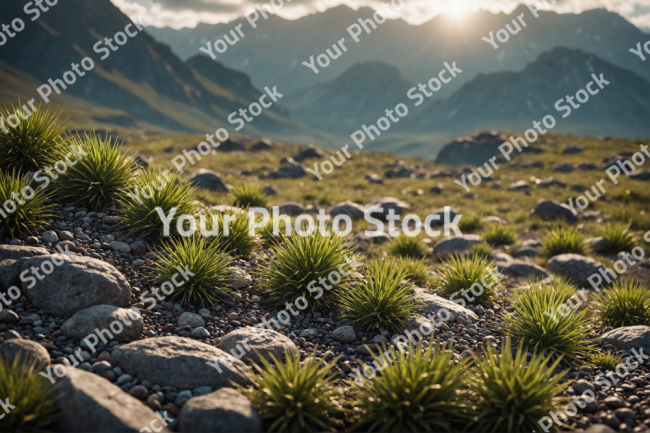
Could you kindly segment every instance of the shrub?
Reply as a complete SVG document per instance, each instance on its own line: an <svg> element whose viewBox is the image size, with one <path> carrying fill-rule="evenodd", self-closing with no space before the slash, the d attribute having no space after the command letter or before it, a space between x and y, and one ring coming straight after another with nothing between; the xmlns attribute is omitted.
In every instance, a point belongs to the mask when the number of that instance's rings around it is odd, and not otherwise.
<svg viewBox="0 0 650 433"><path fill-rule="evenodd" d="M459 230L463 233L471 233L479 229L481 225L482 214L478 213L463 215L461 219L458 224Z"/></svg>
<svg viewBox="0 0 650 433"><path fill-rule="evenodd" d="M352 320L352 322L370 330L384 330L395 332L403 324L405 319L412 317L418 306L415 302L415 297L412 284L401 284L406 275L404 270L396 267L389 261L385 259L379 262L372 262L367 267L365 280L358 280L350 290L341 291L339 304L344 312L344 316Z"/></svg>
<svg viewBox="0 0 650 433"><path fill-rule="evenodd" d="M12 169L25 174L43 169L48 166L52 166L64 156L64 142L61 138L65 125L58 122L58 115L51 114L48 109L41 110L40 104L38 109L32 112L31 116L25 120L21 119L16 128L5 122L6 134L0 129L0 171L8 172ZM18 107L12 107L12 110L5 109L0 111L0 115L7 119L8 115L15 114L18 118L21 114L26 115L26 111Z"/></svg>
<svg viewBox="0 0 650 433"><path fill-rule="evenodd" d="M274 355L270 355L275 365L271 365L264 357L260 357L263 367L253 365L260 375L250 375L252 385L248 387L237 387L251 402L267 425L264 431L298 433L331 430L329 415L340 410L337 400L337 389L332 385L337 377L329 373L338 358L321 367L321 360L313 356L301 363L298 355L288 352L286 362L279 361Z"/></svg>
<svg viewBox="0 0 650 433"><path fill-rule="evenodd" d="M584 255L588 252L588 247L582 234L577 230L572 227L563 227L559 226L552 229L542 240L542 253L545 257L549 258L557 255L570 253Z"/></svg>
<svg viewBox="0 0 650 433"><path fill-rule="evenodd" d="M615 370L617 366L623 363L623 359L620 355L609 352L602 351L594 353L590 356L588 364L605 370Z"/></svg>
<svg viewBox="0 0 650 433"><path fill-rule="evenodd" d="M122 222L129 229L129 233L143 237L148 236L159 237L164 236L164 226L163 221L158 212L162 212L166 216L171 216L169 224L169 235L178 235L177 228L178 218L182 215L194 215L196 210L192 197L196 189L185 182L177 182L177 174L152 169L147 171L141 171L137 177L134 190L126 195L120 202L125 207ZM171 217L172 208L176 208L175 213Z"/></svg>
<svg viewBox="0 0 650 433"><path fill-rule="evenodd" d="M39 185L30 195L29 190L31 183L30 177L13 171L11 174L0 172L0 204L5 204L0 210L0 240L9 237L14 238L20 235L31 235L34 230L43 229L47 224L47 219L56 216L51 210L53 206L44 204L49 198L49 191L42 189ZM17 194L17 200L12 194ZM22 191L27 192L23 196Z"/></svg>
<svg viewBox="0 0 650 433"><path fill-rule="evenodd" d="M470 253L475 256L482 256L487 258L491 255L493 251L490 245L486 243L474 243L470 248Z"/></svg>
<svg viewBox="0 0 650 433"><path fill-rule="evenodd" d="M622 251L629 252L635 247L637 240L633 233L629 230L629 226L619 222L614 224L609 224L601 230L600 235L603 237L605 246L605 253L616 254Z"/></svg>
<svg viewBox="0 0 650 433"><path fill-rule="evenodd" d="M261 187L249 184L244 184L231 191L235 197L235 199L232 205L242 207L265 207L267 202L267 195Z"/></svg>
<svg viewBox="0 0 650 433"><path fill-rule="evenodd" d="M501 280L496 278L497 274L493 262L488 262L487 258L482 256L464 257L460 257L454 256L444 262L443 266L438 271L438 275L435 279L434 285L439 289L444 296L449 298L455 302L459 302L461 306L465 306L465 299L473 299L469 302L486 307L491 307L498 286ZM464 290L467 294L467 298L460 292Z"/></svg>
<svg viewBox="0 0 650 433"><path fill-rule="evenodd" d="M596 310L596 316L603 326L608 326L619 327L641 325L650 325L650 293L647 286L642 286L635 282L625 281L615 281L611 288L604 289L595 296L594 303Z"/></svg>
<svg viewBox="0 0 650 433"><path fill-rule="evenodd" d="M82 139L78 136L69 140L76 147L80 148L83 158L79 160L72 166L53 183L53 187L61 199L80 205L87 205L95 209L99 209L124 198L134 183L134 169L132 168L133 158L126 153L121 154L121 146L111 142L110 137L104 140L95 135L87 135Z"/></svg>
<svg viewBox="0 0 650 433"><path fill-rule="evenodd" d="M392 263L399 269L404 270L405 273L404 278L419 286L428 284L431 278L429 271L429 267L426 262L426 258L419 259L419 260L408 257L397 257Z"/></svg>
<svg viewBox="0 0 650 433"><path fill-rule="evenodd" d="M493 246L505 245L509 245L517 242L518 238L515 230L511 226L503 224L488 224L484 230L482 235L486 243Z"/></svg>
<svg viewBox="0 0 650 433"><path fill-rule="evenodd" d="M562 358L565 363L578 361L577 356L589 353L590 349L589 331L585 317L587 310L581 312L573 311L572 307L577 305L580 298L576 296L577 302L567 302L562 292L548 287L544 288L533 288L518 293L512 303L513 312L504 315L504 333L522 342L533 351L540 351L554 359Z"/></svg>
<svg viewBox="0 0 650 433"><path fill-rule="evenodd" d="M56 415L56 386L52 386L48 379L37 373L40 365L36 359L22 360L20 356L16 356L11 364L5 359L0 359L0 395L4 404L7 400L13 407L8 413L2 412L3 418L1 422L3 432L13 433L34 432L42 432L50 430Z"/></svg>
<svg viewBox="0 0 650 433"><path fill-rule="evenodd" d="M395 256L410 257L424 257L427 253L427 245L423 242L419 236L409 236L403 233L401 234L389 242L388 248L389 252Z"/></svg>
<svg viewBox="0 0 650 433"><path fill-rule="evenodd" d="M472 405L475 409L473 422L468 427L468 431L485 432L505 431L514 433L536 431L540 428L538 422L552 411L559 410L566 399L558 396L569 384L560 382L569 370L553 375L561 359L557 359L549 366L551 358L535 353L530 359L520 343L513 358L510 339L506 339L502 345L500 356L490 345L486 346L486 356L482 358L474 357L476 371L466 376L470 391L469 395Z"/></svg>
<svg viewBox="0 0 650 433"><path fill-rule="evenodd" d="M350 277L341 273L339 269L349 273L346 257L352 259L353 249L344 246L344 239L336 236L324 236L317 230L312 236L281 236L279 242L271 248L274 258L261 267L259 274L263 285L268 289L270 301L283 308L287 302L292 303L298 298L303 297L308 301L311 310L326 310L331 306L331 302L348 284ZM340 276L340 281L329 279L330 274Z"/></svg>
<svg viewBox="0 0 650 433"><path fill-rule="evenodd" d="M157 281L162 281L161 291L171 300L179 299L181 303L193 302L212 303L218 298L223 298L233 292L227 282L233 278L229 269L232 263L232 258L222 251L217 243L207 244L206 239L196 236L186 238L180 238L163 245L162 250L157 253L159 261L154 263L152 267ZM179 273L179 269L188 269L193 275L187 281L180 275L175 276L176 282L180 280L184 283L174 288L172 293L168 293L169 288L174 286L173 282L174 275Z"/></svg>
<svg viewBox="0 0 650 433"><path fill-rule="evenodd" d="M465 406L462 402L463 373L467 362L454 363L453 352L445 345L430 343L425 352L419 342L415 350L410 342L408 351L397 351L392 347L381 356L373 355L375 366L383 365L381 376L375 375L364 383L355 381L351 386L360 418L355 428L360 431L413 432L451 431L452 425L468 419L464 417ZM389 363L386 357L393 360Z"/></svg>
<svg viewBox="0 0 650 433"><path fill-rule="evenodd" d="M232 255L239 257L247 257L251 255L261 247L261 239L259 235L255 234L250 234L249 227L249 218L248 207L240 211L209 212L205 215L206 225L206 229L213 232L210 236L211 242L220 244L221 248Z"/></svg>

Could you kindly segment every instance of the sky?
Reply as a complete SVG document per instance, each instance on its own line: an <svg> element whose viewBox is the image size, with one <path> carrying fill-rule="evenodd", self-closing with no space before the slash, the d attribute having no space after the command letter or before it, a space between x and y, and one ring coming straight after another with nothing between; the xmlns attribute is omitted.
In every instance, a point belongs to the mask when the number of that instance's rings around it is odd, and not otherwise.
<svg viewBox="0 0 650 433"><path fill-rule="evenodd" d="M459 20L477 10L481 9L496 13L501 12L510 13L523 1L503 0L273 0L277 15L287 19L296 19L309 14L322 11L344 3L354 9L364 6L381 9L383 4L388 5L393 1L399 10L393 9L393 17L401 18L411 24L418 25L440 14L452 15ZM269 4L272 0L110 0L119 8L129 16L141 16L144 22L157 27L171 27L175 28L194 27L200 22L211 23L229 22L252 12L257 4ZM603 8L618 13L640 28L650 29L650 0L531 0L548 5L541 8L554 10L560 13L578 13L588 9Z"/></svg>

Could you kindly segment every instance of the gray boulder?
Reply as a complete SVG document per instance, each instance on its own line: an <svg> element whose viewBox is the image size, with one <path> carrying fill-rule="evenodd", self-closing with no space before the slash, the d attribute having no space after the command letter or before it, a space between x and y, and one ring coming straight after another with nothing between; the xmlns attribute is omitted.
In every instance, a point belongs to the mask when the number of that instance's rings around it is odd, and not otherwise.
<svg viewBox="0 0 650 433"><path fill-rule="evenodd" d="M82 340L97 329L102 330L107 330L114 336L112 340L123 342L137 339L142 333L144 329L144 323L139 310L120 308L109 305L98 305L80 311L75 314L62 325L61 329L66 337L76 340ZM118 322L118 324L111 327L112 322ZM123 329L118 333L118 329Z"/></svg>
<svg viewBox="0 0 650 433"><path fill-rule="evenodd" d="M288 353L299 354L297 346L287 337L273 330L249 327L238 329L229 333L222 338L219 344L219 348L225 352L244 360L250 360L260 364L260 359L257 352L267 360L272 362L271 355L278 359L284 358Z"/></svg>
<svg viewBox="0 0 650 433"><path fill-rule="evenodd" d="M193 328L204 327L205 325L205 321L200 315L188 312L183 312L178 320L178 326L181 327L188 325Z"/></svg>
<svg viewBox="0 0 650 433"><path fill-rule="evenodd" d="M21 272L22 266L24 259L6 259L0 262L0 290L6 290L13 286L20 286L20 281L19 276Z"/></svg>
<svg viewBox="0 0 650 433"><path fill-rule="evenodd" d="M263 432L262 421L256 410L245 396L236 390L228 388L222 388L212 393L202 396L192 398L186 402L179 415L179 428L181 433L218 433Z"/></svg>
<svg viewBox="0 0 650 433"><path fill-rule="evenodd" d="M453 318L454 321L460 316L469 323L473 322L478 320L478 316L472 311L454 302L436 295L431 294L420 288L415 288L416 298L420 305L420 308L426 315L433 314L436 320L440 322L440 317L445 318L445 314L441 312L441 316L437 316L438 312L445 309Z"/></svg>
<svg viewBox="0 0 650 433"><path fill-rule="evenodd" d="M0 263L7 259L16 260L29 257L49 255L49 252L45 248L37 247L20 246L8 245L0 245Z"/></svg>
<svg viewBox="0 0 650 433"><path fill-rule="evenodd" d="M568 221L576 221L577 217L573 214L571 210L562 206L557 200L551 199L540 199L538 203L531 213L540 217L543 219L548 220L562 218Z"/></svg>
<svg viewBox="0 0 650 433"><path fill-rule="evenodd" d="M369 183L382 184L384 183L383 179L379 175L372 173L368 173L364 175L364 177Z"/></svg>
<svg viewBox="0 0 650 433"><path fill-rule="evenodd" d="M591 258L576 254L562 254L553 257L547 261L547 269L554 273L568 277L576 284L580 286L585 286L589 284L587 279L593 274L598 273L598 269L604 266L601 263Z"/></svg>
<svg viewBox="0 0 650 433"><path fill-rule="evenodd" d="M301 162L305 160L314 158L318 159L323 158L326 156L324 152L314 146L310 144L304 149L294 156L293 159L298 162Z"/></svg>
<svg viewBox="0 0 650 433"><path fill-rule="evenodd" d="M301 165L297 164L292 164L288 163L281 166L277 169L269 173L267 177L274 178L287 178L294 179L302 177L306 175L307 173Z"/></svg>
<svg viewBox="0 0 650 433"><path fill-rule="evenodd" d="M576 168L572 164L566 163L557 163L553 168L554 171L559 172L571 172L575 170Z"/></svg>
<svg viewBox="0 0 650 433"><path fill-rule="evenodd" d="M219 173L205 169L199 169L188 179L188 183L199 188L207 189L212 191L228 192L234 188L222 180Z"/></svg>
<svg viewBox="0 0 650 433"><path fill-rule="evenodd" d="M190 339L169 336L137 341L115 348L110 357L110 363L121 368L142 380L148 380L162 386L171 386L180 389L193 389L200 386L211 386L213 390L225 387L232 387L231 381L243 385L247 384L250 370L243 362L213 346Z"/></svg>
<svg viewBox="0 0 650 433"><path fill-rule="evenodd" d="M590 238L586 239L585 243L586 242L594 252L601 253L605 251L606 249L605 241L603 237L599 236L598 237Z"/></svg>
<svg viewBox="0 0 650 433"><path fill-rule="evenodd" d="M404 320L402 324L398 325L398 330L411 339L418 340L428 340L434 332L435 328L430 320L420 315L415 315L417 316L410 317ZM439 321L437 317L435 321ZM417 341L413 341L414 345Z"/></svg>
<svg viewBox="0 0 650 433"><path fill-rule="evenodd" d="M530 188L530 183L524 180L519 180L521 181L514 182L509 185L507 189L509 191L528 191Z"/></svg>
<svg viewBox="0 0 650 433"><path fill-rule="evenodd" d="M57 255L56 259L63 262L58 266L52 265L53 271L41 280L35 277L31 281L28 277L22 283L22 290L36 307L56 316L69 317L77 312L90 307L103 304L121 307L126 307L130 301L131 290L126 278L111 265L105 262L84 256L71 256ZM22 271L27 271L34 267L41 268L42 263L50 261L50 257L39 256L26 259L23 264Z"/></svg>
<svg viewBox="0 0 650 433"><path fill-rule="evenodd" d="M382 208L380 212L373 212L373 215L380 213L383 215L387 215L390 210L392 209L396 215L401 215L401 214L411 210L411 206L407 203L401 200L391 197L383 197L376 200L372 205L372 207L377 207Z"/></svg>
<svg viewBox="0 0 650 433"><path fill-rule="evenodd" d="M57 418L57 425L62 431L83 433L88 432L130 432L151 431L152 422L156 421L153 425L162 432L169 432L168 428L162 428L162 422L156 413L146 405L107 380L98 375L78 369L68 369L65 377L56 380L60 385L57 391L59 398L55 404L61 415Z"/></svg>
<svg viewBox="0 0 650 433"><path fill-rule="evenodd" d="M547 178L541 179L537 182L537 187L540 188L546 188L556 186L563 188L564 188L568 185L566 183L552 176Z"/></svg>
<svg viewBox="0 0 650 433"><path fill-rule="evenodd" d="M302 214L305 210L303 205L299 203L295 202L288 202L277 205L279 214L296 215Z"/></svg>
<svg viewBox="0 0 650 433"><path fill-rule="evenodd" d="M454 255L463 255L469 253L472 245L481 243L484 241L482 236L474 234L468 234L466 235L452 236L442 239L435 244L433 250L434 255L440 259L444 259Z"/></svg>
<svg viewBox="0 0 650 433"><path fill-rule="evenodd" d="M544 279L551 276L549 272L542 267L531 262L513 259L508 261L499 261L494 263L498 271L504 275L516 278L521 278Z"/></svg>
<svg viewBox="0 0 650 433"><path fill-rule="evenodd" d="M264 151L268 151L273 149L273 144L271 140L264 138L251 147L250 151L253 152Z"/></svg>
<svg viewBox="0 0 650 433"><path fill-rule="evenodd" d="M634 349L638 352L641 348L645 354L650 353L650 326L638 325L640 326L632 326L617 328L602 335L601 338L602 343L607 343L611 344L616 348L620 350L627 350Z"/></svg>
<svg viewBox="0 0 650 433"><path fill-rule="evenodd" d="M336 329L332 332L332 339L339 342L348 344L353 342L357 339L355 331L353 326L343 326Z"/></svg>
<svg viewBox="0 0 650 433"><path fill-rule="evenodd" d="M11 365L16 357L20 355L21 363L23 363L28 360L36 360L40 367L36 367L40 370L50 364L50 356L47 350L42 345L30 340L20 339L11 339L4 342L0 347L0 359L7 361Z"/></svg>
<svg viewBox="0 0 650 433"><path fill-rule="evenodd" d="M227 139L219 145L216 150L223 152L227 152L244 151L246 150L245 146L242 143L236 142L230 139Z"/></svg>
<svg viewBox="0 0 650 433"><path fill-rule="evenodd" d="M650 180L650 170L648 169L638 169L630 173L629 177L630 179L639 180L645 181Z"/></svg>
<svg viewBox="0 0 650 433"><path fill-rule="evenodd" d="M349 200L345 201L337 204L332 207L329 212L332 217L339 215L346 215L353 219L362 218L364 215L365 207Z"/></svg>

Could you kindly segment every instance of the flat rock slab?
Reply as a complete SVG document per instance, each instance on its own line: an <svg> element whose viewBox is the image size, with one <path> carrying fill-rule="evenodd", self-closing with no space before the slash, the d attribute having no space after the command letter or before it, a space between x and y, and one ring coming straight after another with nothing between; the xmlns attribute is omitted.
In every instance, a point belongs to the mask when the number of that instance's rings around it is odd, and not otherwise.
<svg viewBox="0 0 650 433"><path fill-rule="evenodd" d="M107 305L98 305L80 311L75 314L62 325L61 330L67 337L76 340L81 340L85 338L90 334L95 333L96 329L103 330L107 330L114 336L111 340L122 342L136 339L142 334L144 327L144 323L139 311ZM117 325L112 323L117 321ZM106 338L105 332L103 337Z"/></svg>
<svg viewBox="0 0 650 433"><path fill-rule="evenodd" d="M623 350L634 349L638 352L642 347L644 354L650 355L650 326L638 325L640 326L631 326L618 328L601 335L601 342L611 344L618 349Z"/></svg>
<svg viewBox="0 0 650 433"><path fill-rule="evenodd" d="M297 346L287 337L273 330L250 327L241 328L229 333L222 338L219 344L219 348L232 355L239 357L244 360L250 360L260 364L260 359L256 351L268 361L272 361L271 355L280 360L290 353L300 355Z"/></svg>
<svg viewBox="0 0 650 433"><path fill-rule="evenodd" d="M229 354L210 345L189 339L169 336L136 341L119 347L113 350L110 357L110 364L120 367L128 373L142 380L147 380L163 386L172 386L178 389L192 389L202 386L211 386L213 390L225 387L232 387L231 381L243 385L248 383L247 375L250 371L249 367L241 361ZM216 357L219 362L218 368L213 367Z"/></svg>
<svg viewBox="0 0 650 433"><path fill-rule="evenodd" d="M154 425L161 432L169 432L167 428L161 428L162 424L155 412L137 399L126 393L118 387L107 380L95 374L76 369L67 369L67 375L57 380L60 385L59 391L60 397L57 401L57 408L61 413L57 420L57 425L62 431L83 433L90 432L110 433L117 432L130 432L151 431L143 428L151 429L151 421L158 420Z"/></svg>
<svg viewBox="0 0 650 433"><path fill-rule="evenodd" d="M37 307L53 315L63 317L69 317L82 310L94 306L103 304L124 307L128 306L131 293L130 287L125 277L111 265L105 262L84 256L68 256L60 255L33 257L25 260L22 267L22 272L29 271L33 267L41 269L52 270L50 274L46 274L42 270L38 271L45 277L40 280L34 276L23 279L22 288L32 303ZM52 263L51 258L64 262L58 266Z"/></svg>
<svg viewBox="0 0 650 433"><path fill-rule="evenodd" d="M479 320L479 317L472 311L449 300L436 295L429 294L424 289L416 288L415 290L417 299L421 305L420 309L424 311L428 314L432 314L436 315L436 319L439 323L440 320L437 315L439 311L444 309L448 311L455 321L460 316L469 323L474 322ZM443 318L447 316L443 313L441 315Z"/></svg>
<svg viewBox="0 0 650 433"><path fill-rule="evenodd" d="M183 407L179 416L179 431L183 433L219 433L262 432L262 421L256 410L245 396L236 390L228 388L223 388L203 396L190 398Z"/></svg>

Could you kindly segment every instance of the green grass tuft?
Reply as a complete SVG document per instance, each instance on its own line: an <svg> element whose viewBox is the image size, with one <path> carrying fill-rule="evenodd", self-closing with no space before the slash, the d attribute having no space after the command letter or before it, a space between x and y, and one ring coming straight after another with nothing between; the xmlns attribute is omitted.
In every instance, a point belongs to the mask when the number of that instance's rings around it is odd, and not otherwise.
<svg viewBox="0 0 650 433"><path fill-rule="evenodd" d="M650 293L647 286L642 286L635 282L627 281L615 281L611 287L602 290L595 297L593 304L596 310L596 317L603 326L609 326L618 327L642 325L650 325Z"/></svg>
<svg viewBox="0 0 650 433"><path fill-rule="evenodd" d="M405 277L405 270L395 266L388 259L377 262L371 262L367 267L364 280L355 281L351 288L340 293L340 299L339 303L344 312L344 317L351 319L353 323L357 324L362 327L371 330L396 332L406 319L413 316L418 307L413 292L414 287L411 283L401 284Z"/></svg>
<svg viewBox="0 0 650 433"><path fill-rule="evenodd" d="M34 230L43 230L47 224L47 219L56 216L52 211L52 206L44 204L49 198L49 191L42 189L40 185L30 194L31 179L14 171L11 174L0 172L0 204L6 205L0 208L0 240L7 237L15 238L21 235L32 235ZM11 205L11 201L15 203L15 208ZM17 194L15 199L12 194Z"/></svg>
<svg viewBox="0 0 650 433"><path fill-rule="evenodd" d="M469 383L470 398L475 411L473 423L467 427L467 431L482 432L499 432L526 433L539 430L538 421L553 411L559 410L568 399L557 396L568 386L568 382L560 383L568 370L554 375L554 371L558 366L560 359L550 364L551 359L540 354L534 354L530 359L520 343L513 358L510 341L508 337L502 345L500 356L489 344L484 358L474 357L475 365L473 373L466 376Z"/></svg>
<svg viewBox="0 0 650 433"><path fill-rule="evenodd" d="M159 260L152 265L156 279L161 282L160 295L167 296L167 300L178 300L182 303L193 302L199 302L207 305L212 303L219 298L224 298L234 292L227 282L233 279L229 268L232 264L232 258L222 251L217 243L209 244L205 238L194 236L187 238L179 238L163 245L161 250L157 254ZM194 274L186 282L179 272L179 267ZM169 293L169 287L174 287L173 280L175 274L179 274L175 277L176 281L183 281L182 285L174 288L173 293ZM171 286L165 283L170 282Z"/></svg>
<svg viewBox="0 0 650 433"><path fill-rule="evenodd" d="M252 386L246 387L239 386L238 390L246 396L259 413L265 424L265 432L289 432L294 433L332 431L330 418L333 413L341 410L338 403L338 392L333 383L337 377L329 372L337 361L337 357L327 365L321 366L322 361L313 356L300 363L300 357L289 352L285 363L271 355L274 366L261 356L262 366L254 366L260 375L251 375Z"/></svg>
<svg viewBox="0 0 650 433"><path fill-rule="evenodd" d="M293 228L292 223L287 223L283 218L278 218L277 225L277 237L274 233L274 225L276 222L272 216L270 216L267 225L257 228L256 231L261 237L262 243L267 246L270 246L276 244L278 239L283 235L289 237L293 235ZM258 223L262 222L262 218L261 216L256 219ZM289 218L291 222L290 216Z"/></svg>
<svg viewBox="0 0 650 433"><path fill-rule="evenodd" d="M267 196L263 189L256 185L248 184L244 184L231 191L235 198L232 205L244 208L253 207L266 207L267 201Z"/></svg>
<svg viewBox="0 0 650 433"><path fill-rule="evenodd" d="M221 248L230 254L237 257L249 257L261 247L261 237L257 234L251 234L249 230L249 216L248 207L239 211L235 211L217 212L213 211L209 212L205 215L206 223L206 229L209 231L215 230L214 234L210 236L211 242L220 244Z"/></svg>
<svg viewBox="0 0 650 433"><path fill-rule="evenodd" d="M623 364L623 359L620 355L609 352L603 351L594 353L590 356L588 364L602 369L607 371L609 370L614 371L618 365Z"/></svg>
<svg viewBox="0 0 650 433"><path fill-rule="evenodd" d="M351 386L359 416L355 429L366 432L417 432L450 431L455 424L468 419L464 416L465 406L462 402L463 375L466 367L466 362L454 363L453 352L446 346L430 342L427 349L423 351L421 342L414 348L411 342L406 354L402 351L396 351L394 347L390 347L390 352L383 350L384 356L373 355L377 367L386 366L381 371L381 376L377 375L363 383L355 381ZM386 358L386 353L390 353L391 363Z"/></svg>
<svg viewBox="0 0 650 433"><path fill-rule="evenodd" d="M450 298L452 301L459 302L462 307L467 303L477 304L486 307L491 308L500 280L497 281L494 276L496 273L493 262L489 262L487 258L482 256L474 256L470 258L453 256L445 261L440 269L438 269L438 276L435 278L434 285L445 297ZM465 290L468 297L475 299L468 302L466 297L460 292Z"/></svg>
<svg viewBox="0 0 650 433"><path fill-rule="evenodd" d="M4 117L5 121L4 125L8 132L0 131L0 171L8 172L16 170L24 174L44 169L49 166L53 169L54 164L65 156L65 142L60 138L66 126L58 121L58 115L52 114L48 110L40 106L25 120L19 118L20 122L16 127L12 127L6 120L8 116L14 114L18 117L27 115L21 107L12 107L12 109L0 109L0 116Z"/></svg>
<svg viewBox="0 0 650 433"><path fill-rule="evenodd" d="M603 237L605 246L605 253L612 254L616 254L622 251L629 252L635 247L638 240L630 230L628 225L619 222L614 224L609 224L600 231L600 235Z"/></svg>
<svg viewBox="0 0 650 433"><path fill-rule="evenodd" d="M393 265L405 272L404 278L419 286L427 285L431 280L431 276L429 273L429 266L427 265L426 258L416 259L408 257L398 257L393 260Z"/></svg>
<svg viewBox="0 0 650 433"><path fill-rule="evenodd" d="M516 232L511 226L503 224L493 224L486 225L482 235L486 243L493 246L508 245L515 243L518 239Z"/></svg>
<svg viewBox="0 0 650 433"><path fill-rule="evenodd" d="M584 237L579 231L572 227L567 227L557 226L547 233L542 242L542 255L548 258L562 254L577 254L584 255L588 253L589 249Z"/></svg>
<svg viewBox="0 0 650 433"><path fill-rule="evenodd" d="M470 248L470 253L474 256L482 256L487 258L491 255L493 251L491 246L489 244L485 243L474 243Z"/></svg>
<svg viewBox="0 0 650 433"><path fill-rule="evenodd" d="M419 236L409 236L403 233L400 234L400 235L390 241L388 245L388 250L392 255L406 257L415 257L417 258L426 256L428 248L426 244L421 239Z"/></svg>
<svg viewBox="0 0 650 433"><path fill-rule="evenodd" d="M472 233L479 229L482 225L482 213L474 213L472 214L463 215L461 219L458 224L459 230L463 233Z"/></svg>

